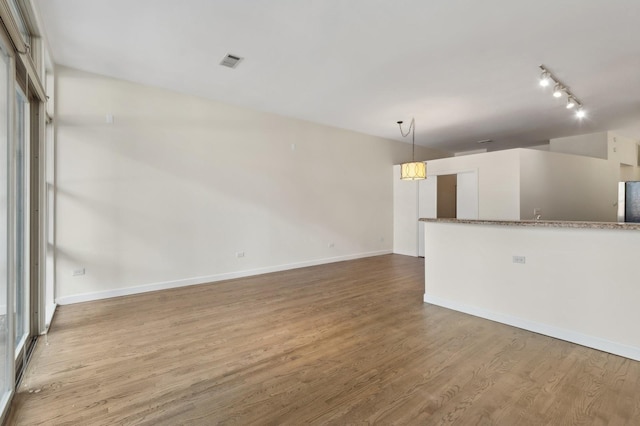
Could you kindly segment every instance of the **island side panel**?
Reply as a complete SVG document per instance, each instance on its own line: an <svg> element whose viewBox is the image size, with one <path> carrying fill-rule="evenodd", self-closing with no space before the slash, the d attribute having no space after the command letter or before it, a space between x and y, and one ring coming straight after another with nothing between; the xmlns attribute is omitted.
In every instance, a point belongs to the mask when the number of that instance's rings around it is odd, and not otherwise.
<svg viewBox="0 0 640 426"><path fill-rule="evenodd" d="M637 252L640 245L640 232L623 230L509 226L454 223L425 222L425 302L435 304L635 359L640 361L640 334L637 327L640 322L640 277ZM525 262L514 264L514 255Z"/></svg>

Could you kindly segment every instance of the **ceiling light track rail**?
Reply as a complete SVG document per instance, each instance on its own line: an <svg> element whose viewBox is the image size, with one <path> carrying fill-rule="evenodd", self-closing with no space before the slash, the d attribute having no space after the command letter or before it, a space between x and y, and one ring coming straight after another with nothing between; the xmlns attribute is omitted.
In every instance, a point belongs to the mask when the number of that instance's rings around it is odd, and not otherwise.
<svg viewBox="0 0 640 426"><path fill-rule="evenodd" d="M564 95L567 101L565 108L576 111L576 117L581 118L585 117L585 111L582 102L569 90L567 86L560 81L548 68L543 65L539 65L541 72L539 84L543 87L548 87L553 86L553 91L552 96L556 98L560 98Z"/></svg>

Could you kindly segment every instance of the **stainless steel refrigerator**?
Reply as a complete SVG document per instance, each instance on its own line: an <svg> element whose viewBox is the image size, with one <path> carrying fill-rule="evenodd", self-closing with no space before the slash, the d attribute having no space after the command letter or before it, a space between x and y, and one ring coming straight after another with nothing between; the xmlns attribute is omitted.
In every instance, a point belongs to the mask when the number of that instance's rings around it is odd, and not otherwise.
<svg viewBox="0 0 640 426"><path fill-rule="evenodd" d="M618 222L640 222L640 181L628 181L626 182L619 182L618 211Z"/></svg>

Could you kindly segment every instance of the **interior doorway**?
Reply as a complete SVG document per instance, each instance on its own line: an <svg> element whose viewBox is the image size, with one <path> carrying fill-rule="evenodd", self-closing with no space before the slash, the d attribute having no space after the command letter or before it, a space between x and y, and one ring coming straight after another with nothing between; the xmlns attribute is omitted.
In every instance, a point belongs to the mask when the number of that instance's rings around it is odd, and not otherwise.
<svg viewBox="0 0 640 426"><path fill-rule="evenodd" d="M437 175L437 199L436 203L437 209L437 218L457 218L457 174L450 174L446 175Z"/></svg>

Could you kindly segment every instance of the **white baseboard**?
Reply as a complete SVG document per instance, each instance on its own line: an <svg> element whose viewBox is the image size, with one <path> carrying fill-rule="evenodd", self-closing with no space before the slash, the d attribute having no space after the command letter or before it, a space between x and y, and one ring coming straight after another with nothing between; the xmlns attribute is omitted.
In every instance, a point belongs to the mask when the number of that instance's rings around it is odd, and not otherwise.
<svg viewBox="0 0 640 426"><path fill-rule="evenodd" d="M581 345L613 354L640 361L640 348L614 342L594 336L588 335L542 323L532 321L517 317L488 310L425 294L424 297L424 302L440 306L479 317L534 332Z"/></svg>
<svg viewBox="0 0 640 426"><path fill-rule="evenodd" d="M137 286L66 296L63 296L56 299L56 303L60 305L65 305L142 293L175 288L208 283L263 274L318 265L338 262L382 255L391 254L391 250L380 251L361 253L350 255L319 259L288 264L279 265L248 270L225 273L207 276L202 276L170 281L146 284Z"/></svg>

